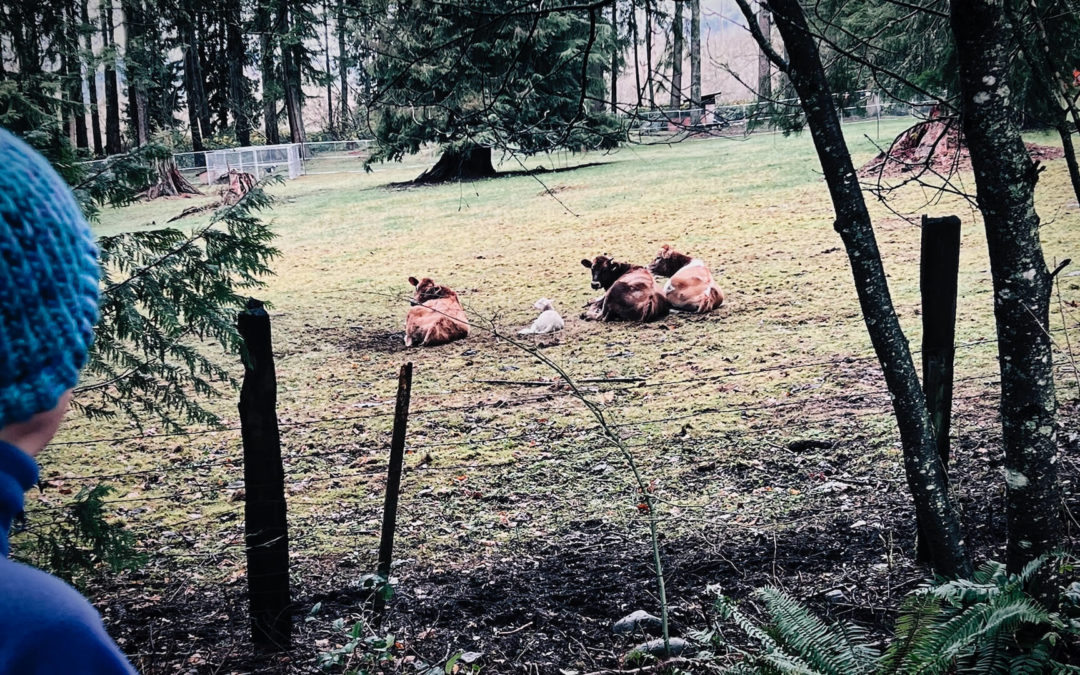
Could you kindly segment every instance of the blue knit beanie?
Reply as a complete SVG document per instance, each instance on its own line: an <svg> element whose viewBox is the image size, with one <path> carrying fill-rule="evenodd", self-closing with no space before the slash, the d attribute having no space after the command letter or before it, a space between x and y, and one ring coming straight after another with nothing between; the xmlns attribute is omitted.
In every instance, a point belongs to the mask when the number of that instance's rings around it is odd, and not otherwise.
<svg viewBox="0 0 1080 675"><path fill-rule="evenodd" d="M97 315L99 271L96 247L89 227L68 185L41 155L7 131L0 128L0 428L54 408L65 391L75 385L79 371L86 361Z"/></svg>

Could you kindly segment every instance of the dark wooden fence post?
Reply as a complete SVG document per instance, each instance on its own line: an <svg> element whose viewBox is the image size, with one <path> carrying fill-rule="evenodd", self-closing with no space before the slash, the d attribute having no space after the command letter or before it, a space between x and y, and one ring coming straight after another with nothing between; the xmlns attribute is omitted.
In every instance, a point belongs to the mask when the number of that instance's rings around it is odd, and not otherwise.
<svg viewBox="0 0 1080 675"><path fill-rule="evenodd" d="M400 369L391 443L379 554L377 574L385 580L389 579L391 569L397 510L403 465L407 422L409 410L413 364L410 362L403 365ZM385 595L381 592L376 594L375 607L378 614L382 614L385 604Z"/></svg>
<svg viewBox="0 0 1080 675"><path fill-rule="evenodd" d="M245 541L253 644L258 648L269 651L284 651L290 647L292 622L291 611L287 517L284 489L284 474L276 409L276 376L272 350L270 319L261 302L252 298L248 301L246 310L238 315L237 326L243 342L244 377L240 395L239 411L243 444L245 489Z"/></svg>
<svg viewBox="0 0 1080 675"><path fill-rule="evenodd" d="M923 371L923 387L942 465L947 477L950 455L950 434L955 344L955 336L961 221L957 216L933 218L923 215L922 223L920 289L922 298L923 339L922 357ZM929 562L929 555L920 533L917 556L920 562Z"/></svg>

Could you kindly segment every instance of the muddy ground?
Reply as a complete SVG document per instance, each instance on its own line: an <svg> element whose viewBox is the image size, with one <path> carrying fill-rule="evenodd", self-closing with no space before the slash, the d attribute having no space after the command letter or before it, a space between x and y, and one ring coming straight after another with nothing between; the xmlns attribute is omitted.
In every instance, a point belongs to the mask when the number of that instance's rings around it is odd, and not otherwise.
<svg viewBox="0 0 1080 675"><path fill-rule="evenodd" d="M162 571L122 576L98 590L99 604L113 633L145 673L318 673L317 656L346 642L341 632L329 631L326 616L368 620L365 635L394 635L393 657L370 672L425 672L461 652L474 652L474 665L489 673L593 673L628 667L621 658L644 635L626 639L612 634L612 622L637 609L659 611L644 521L626 528L591 520L566 522L557 535L546 540L523 539L519 544L488 552L463 532L460 562L435 566L410 558L396 569L397 589L381 628L372 627L369 592L359 586L364 570L339 557L293 558L295 611L294 649L286 656L254 656L247 642L245 580L239 576L228 583L200 585L189 567L173 578ZM738 516L697 524L691 534L661 542L674 635L696 638L715 623L710 586L738 599L764 584L786 588L826 617L852 620L880 635L887 633L902 595L924 581L926 572L913 562L913 511L895 472L853 475L858 445L838 438L824 462L802 462L788 450L753 467L703 465L699 480L729 479L744 489L814 483L833 496L786 516L783 528ZM966 532L977 560L1003 557L1004 518L1000 455L994 449L998 421L990 414L955 444L952 476ZM1079 529L1072 515L1080 506L1080 421L1075 400L1062 405L1067 540L1074 545ZM692 672L708 669L704 661L682 665ZM516 505L521 509L544 509L543 502ZM372 663L354 659L353 667Z"/></svg>

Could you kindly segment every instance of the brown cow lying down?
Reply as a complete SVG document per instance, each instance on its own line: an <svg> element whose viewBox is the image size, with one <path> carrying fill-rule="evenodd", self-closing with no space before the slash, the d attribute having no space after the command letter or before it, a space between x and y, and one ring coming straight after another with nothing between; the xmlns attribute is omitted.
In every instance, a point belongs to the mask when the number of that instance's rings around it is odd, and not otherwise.
<svg viewBox="0 0 1080 675"><path fill-rule="evenodd" d="M598 256L591 262L585 258L580 262L592 271L592 289L605 289L606 293L583 314L582 318L589 320L614 321L619 320L646 322L662 318L668 314L670 306L658 288L650 272L644 267L613 261L609 256Z"/></svg>
<svg viewBox="0 0 1080 675"><path fill-rule="evenodd" d="M649 266L650 271L659 276L671 277L664 288L665 297L674 309L688 312L706 313L722 305L724 298L724 294L714 281L711 273L703 261L678 252L664 244L653 262Z"/></svg>
<svg viewBox="0 0 1080 675"><path fill-rule="evenodd" d="M416 289L412 302L414 306L409 310L406 320L404 342L406 346L435 346L466 338L469 333L468 320L456 293L448 287L435 284L429 277L418 282L416 278L410 276L408 280Z"/></svg>

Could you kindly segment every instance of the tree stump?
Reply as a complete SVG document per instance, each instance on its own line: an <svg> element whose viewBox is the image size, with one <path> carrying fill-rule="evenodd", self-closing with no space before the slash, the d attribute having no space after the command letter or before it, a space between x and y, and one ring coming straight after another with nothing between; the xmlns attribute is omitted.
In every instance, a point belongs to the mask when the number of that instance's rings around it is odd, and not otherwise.
<svg viewBox="0 0 1080 675"><path fill-rule="evenodd" d="M414 179L414 184L430 184L459 180L466 180L490 177L496 173L491 161L491 148L476 146L472 146L459 151L448 150L444 152L433 167Z"/></svg>
<svg viewBox="0 0 1080 675"><path fill-rule="evenodd" d="M164 196L199 195L203 194L182 175L173 158L162 160L155 160L155 166L158 176L158 182L145 191L143 195L146 199L151 200Z"/></svg>

